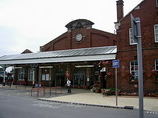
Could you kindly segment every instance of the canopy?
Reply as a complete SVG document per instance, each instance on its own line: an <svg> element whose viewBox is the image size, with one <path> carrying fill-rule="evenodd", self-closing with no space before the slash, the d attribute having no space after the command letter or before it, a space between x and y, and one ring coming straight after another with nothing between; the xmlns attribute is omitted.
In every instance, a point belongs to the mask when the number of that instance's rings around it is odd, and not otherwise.
<svg viewBox="0 0 158 118"><path fill-rule="evenodd" d="M91 61L108 60L112 60L116 58L117 48L116 46L106 46L104 47L95 47L89 48L71 49L67 50L49 51L45 52L31 53L22 54L10 55L5 55L1 57L0 58L0 65L9 64L23 64L40 63L48 63L65 62L70 62L87 61Z"/></svg>

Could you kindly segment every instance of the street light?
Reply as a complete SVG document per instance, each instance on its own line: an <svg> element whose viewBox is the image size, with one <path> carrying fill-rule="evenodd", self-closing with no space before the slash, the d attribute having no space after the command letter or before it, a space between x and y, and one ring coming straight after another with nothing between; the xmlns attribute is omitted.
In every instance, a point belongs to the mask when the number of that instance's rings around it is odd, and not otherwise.
<svg viewBox="0 0 158 118"><path fill-rule="evenodd" d="M35 68L39 65L37 64L30 64L31 68L33 68L33 77L32 84L34 88L35 85Z"/></svg>
<svg viewBox="0 0 158 118"><path fill-rule="evenodd" d="M143 95L144 97L143 92L143 74L142 59L142 48L141 35L140 22L140 18L134 18L131 13L131 19L132 33L132 37L135 42L137 42L137 49L138 65L138 76L139 80L138 78L139 90L139 118L144 118L143 102Z"/></svg>

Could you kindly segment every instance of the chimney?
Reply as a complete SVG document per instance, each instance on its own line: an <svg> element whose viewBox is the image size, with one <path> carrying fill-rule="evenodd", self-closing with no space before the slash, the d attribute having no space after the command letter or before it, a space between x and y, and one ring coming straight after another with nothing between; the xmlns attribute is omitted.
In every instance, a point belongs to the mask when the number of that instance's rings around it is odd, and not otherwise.
<svg viewBox="0 0 158 118"><path fill-rule="evenodd" d="M116 1L117 5L117 22L119 22L124 16L123 5L124 7L124 1L122 0L118 0Z"/></svg>

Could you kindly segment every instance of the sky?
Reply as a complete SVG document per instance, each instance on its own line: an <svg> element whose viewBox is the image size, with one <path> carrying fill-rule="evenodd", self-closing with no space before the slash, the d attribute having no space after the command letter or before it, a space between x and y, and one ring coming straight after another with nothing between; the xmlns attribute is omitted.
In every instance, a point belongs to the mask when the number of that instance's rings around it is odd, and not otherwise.
<svg viewBox="0 0 158 118"><path fill-rule="evenodd" d="M74 20L79 19L86 19L94 22L93 28L113 33L115 29L114 24L117 20L116 15L116 0L0 0L0 56L7 55L18 54L22 53L26 49L28 49L35 53L39 51L39 47L47 43L56 38L67 31L65 25ZM124 0L124 16L127 14L143 0Z"/></svg>

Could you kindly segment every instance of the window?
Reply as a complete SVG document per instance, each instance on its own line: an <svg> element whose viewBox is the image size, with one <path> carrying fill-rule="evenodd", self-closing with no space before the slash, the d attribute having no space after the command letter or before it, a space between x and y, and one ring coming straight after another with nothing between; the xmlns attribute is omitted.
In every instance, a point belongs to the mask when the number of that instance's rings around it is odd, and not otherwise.
<svg viewBox="0 0 158 118"><path fill-rule="evenodd" d="M132 28L130 28L129 31L129 35L130 45L136 45L137 44L135 40L133 39L132 38Z"/></svg>
<svg viewBox="0 0 158 118"><path fill-rule="evenodd" d="M136 60L132 60L130 63L130 72L131 74L130 81L137 81L138 79L138 61Z"/></svg>
<svg viewBox="0 0 158 118"><path fill-rule="evenodd" d="M25 70L26 69L22 68L20 70L19 68L18 80L24 80L25 74Z"/></svg>
<svg viewBox="0 0 158 118"><path fill-rule="evenodd" d="M137 6L133 9L136 10L140 9L140 6Z"/></svg>
<svg viewBox="0 0 158 118"><path fill-rule="evenodd" d="M28 71L28 80L31 81L33 80L33 68L30 68Z"/></svg>
<svg viewBox="0 0 158 118"><path fill-rule="evenodd" d="M158 7L158 0L156 0L156 7Z"/></svg>
<svg viewBox="0 0 158 118"><path fill-rule="evenodd" d="M42 74L42 81L49 81L49 74Z"/></svg>
<svg viewBox="0 0 158 118"><path fill-rule="evenodd" d="M158 83L158 59L156 59L155 62L155 83Z"/></svg>
<svg viewBox="0 0 158 118"><path fill-rule="evenodd" d="M155 40L155 42L158 42L158 24L155 24L154 27Z"/></svg>
<svg viewBox="0 0 158 118"><path fill-rule="evenodd" d="M42 68L42 77L41 75L42 79L41 77L42 81L49 81L51 79L49 73L51 71L47 68Z"/></svg>
<svg viewBox="0 0 158 118"><path fill-rule="evenodd" d="M155 62L155 70L157 70L158 72L158 59L156 59Z"/></svg>

